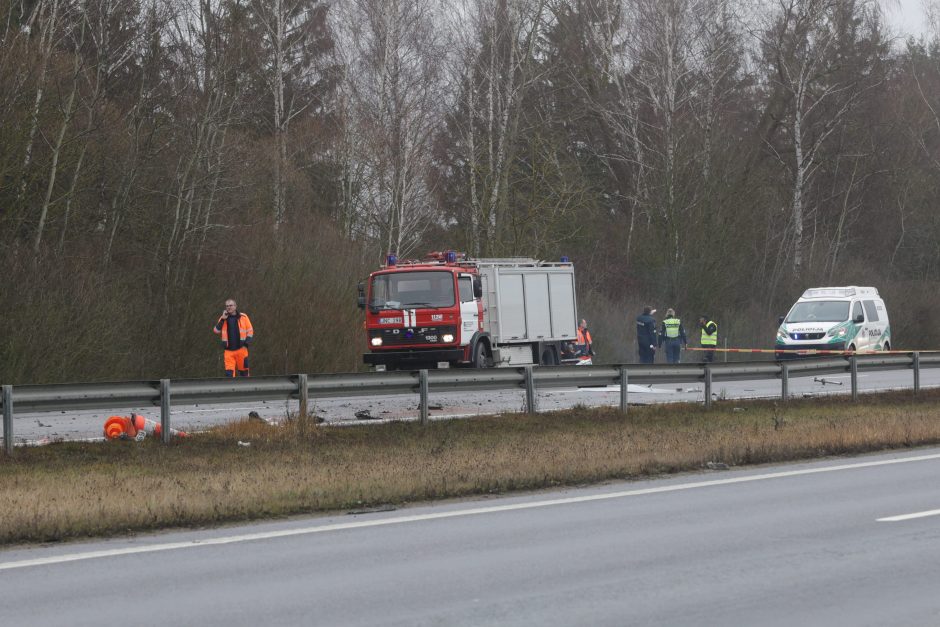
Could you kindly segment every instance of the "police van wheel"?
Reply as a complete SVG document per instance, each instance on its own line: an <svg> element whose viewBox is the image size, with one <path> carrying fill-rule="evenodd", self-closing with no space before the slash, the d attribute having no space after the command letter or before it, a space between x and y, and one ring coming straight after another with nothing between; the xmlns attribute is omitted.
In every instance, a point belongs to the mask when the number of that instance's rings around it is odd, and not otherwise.
<svg viewBox="0 0 940 627"><path fill-rule="evenodd" d="M853 344L848 347L848 351L852 353L856 352L856 348L854 344Z"/></svg>
<svg viewBox="0 0 940 627"><path fill-rule="evenodd" d="M890 351L891 349L891 347L890 342L886 342L884 345L883 350L886 351Z"/></svg>

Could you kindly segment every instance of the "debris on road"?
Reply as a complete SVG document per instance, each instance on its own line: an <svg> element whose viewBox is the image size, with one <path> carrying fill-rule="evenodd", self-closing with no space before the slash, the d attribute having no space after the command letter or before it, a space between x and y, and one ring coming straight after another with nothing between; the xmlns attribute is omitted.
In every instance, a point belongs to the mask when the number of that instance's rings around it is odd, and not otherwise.
<svg viewBox="0 0 940 627"><path fill-rule="evenodd" d="M845 382L819 377L814 377L813 381L824 385L829 384L842 386Z"/></svg>

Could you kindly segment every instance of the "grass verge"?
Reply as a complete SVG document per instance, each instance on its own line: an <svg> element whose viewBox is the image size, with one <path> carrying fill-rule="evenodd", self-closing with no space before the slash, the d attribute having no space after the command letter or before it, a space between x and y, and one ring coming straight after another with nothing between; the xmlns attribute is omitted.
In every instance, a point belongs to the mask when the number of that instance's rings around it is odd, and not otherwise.
<svg viewBox="0 0 940 627"><path fill-rule="evenodd" d="M846 398L802 400L787 403L720 401L709 412L696 405L663 405L631 408L626 418L614 408L577 409L531 416L523 414L435 422L423 427L415 422L331 429L293 423L278 428L254 422L236 423L165 446L155 441L135 442L67 443L17 450L13 457L0 460L0 543L43 542L173 527L182 527L454 497L651 476L703 468L709 462L737 465L784 461L940 443L940 390L931 390L915 398L908 392L864 396L857 404Z"/></svg>

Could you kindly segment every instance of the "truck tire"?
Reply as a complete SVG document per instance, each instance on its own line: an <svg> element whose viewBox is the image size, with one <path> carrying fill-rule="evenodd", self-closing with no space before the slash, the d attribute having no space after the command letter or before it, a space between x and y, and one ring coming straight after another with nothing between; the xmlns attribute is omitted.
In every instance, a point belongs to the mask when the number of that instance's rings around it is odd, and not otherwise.
<svg viewBox="0 0 940 627"><path fill-rule="evenodd" d="M474 348L472 363L473 368L489 368L489 363L486 352L486 347L484 341L478 341Z"/></svg>

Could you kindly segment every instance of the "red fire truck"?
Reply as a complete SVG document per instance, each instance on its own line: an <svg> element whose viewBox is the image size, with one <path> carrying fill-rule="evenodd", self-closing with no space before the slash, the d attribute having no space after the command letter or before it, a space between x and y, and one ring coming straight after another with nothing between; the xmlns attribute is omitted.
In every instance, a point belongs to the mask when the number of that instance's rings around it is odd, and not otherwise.
<svg viewBox="0 0 940 627"><path fill-rule="evenodd" d="M431 252L422 260L400 260L389 254L384 265L359 286L358 306L366 311L365 325L367 350L363 357L365 363L382 370L467 366L479 368L533 364L556 365L565 361L576 338L577 315L573 264L564 257L558 262L546 262L527 258L473 259L455 251Z"/></svg>

